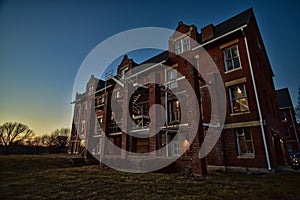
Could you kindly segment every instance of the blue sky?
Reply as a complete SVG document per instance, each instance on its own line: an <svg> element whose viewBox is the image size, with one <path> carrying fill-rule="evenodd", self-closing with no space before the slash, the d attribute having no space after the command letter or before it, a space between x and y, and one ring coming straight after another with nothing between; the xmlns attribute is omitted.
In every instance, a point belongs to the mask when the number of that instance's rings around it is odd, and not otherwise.
<svg viewBox="0 0 300 200"><path fill-rule="evenodd" d="M299 64L300 52L298 48L300 44L300 29L299 25L300 13L300 3L296 1L283 1L277 2L236 0L220 1L129 1L71 1L65 0L40 1L36 0L20 1L0 1L0 124L9 121L17 121L25 123L38 134L48 133L57 128L64 127L70 127L72 115L72 92L75 76L81 64L90 51L100 43L109 37L126 30L142 27L159 27L175 29L179 21L189 24L194 24L200 29L210 23L217 24L249 8L253 7L275 76L274 80L276 89L288 87L295 105L297 101L297 89L300 84L300 68ZM137 62L141 62L144 58L149 56L149 52L142 55L132 54Z"/></svg>

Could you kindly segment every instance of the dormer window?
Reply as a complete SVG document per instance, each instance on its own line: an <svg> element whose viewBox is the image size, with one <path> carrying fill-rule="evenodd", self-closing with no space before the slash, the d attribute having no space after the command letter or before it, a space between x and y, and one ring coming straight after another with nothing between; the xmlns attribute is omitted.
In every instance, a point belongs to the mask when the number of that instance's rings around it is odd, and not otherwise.
<svg viewBox="0 0 300 200"><path fill-rule="evenodd" d="M92 94L94 90L93 85L92 85L88 87L88 94L91 95Z"/></svg>
<svg viewBox="0 0 300 200"><path fill-rule="evenodd" d="M128 67L126 68L124 68L121 72L121 77L123 80L126 76L126 72L128 71Z"/></svg>
<svg viewBox="0 0 300 200"><path fill-rule="evenodd" d="M174 47L175 54L180 54L190 50L190 39L189 37L185 37L185 38L175 41L174 45L175 49Z"/></svg>

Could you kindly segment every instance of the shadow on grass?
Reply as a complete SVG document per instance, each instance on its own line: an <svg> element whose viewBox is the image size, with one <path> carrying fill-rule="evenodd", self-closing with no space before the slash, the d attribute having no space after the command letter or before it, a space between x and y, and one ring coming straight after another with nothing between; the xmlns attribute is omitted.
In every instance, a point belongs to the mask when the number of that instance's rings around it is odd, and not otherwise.
<svg viewBox="0 0 300 200"><path fill-rule="evenodd" d="M295 175L269 175L263 176L239 174L228 174L221 173L210 175L206 177L196 177L179 174L148 173L144 174L135 174L117 171L98 165L92 165L75 167L69 164L67 155L59 154L55 155L17 156L12 155L6 156L0 156L1 175L0 176L0 199L237 199L300 199L297 191L300 180L299 174Z"/></svg>

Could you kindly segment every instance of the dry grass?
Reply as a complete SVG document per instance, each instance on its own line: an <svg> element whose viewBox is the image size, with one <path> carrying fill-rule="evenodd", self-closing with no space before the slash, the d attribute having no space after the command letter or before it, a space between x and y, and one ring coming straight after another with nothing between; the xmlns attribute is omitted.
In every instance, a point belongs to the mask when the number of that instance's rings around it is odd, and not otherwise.
<svg viewBox="0 0 300 200"><path fill-rule="evenodd" d="M220 174L210 175L204 178L200 177L188 177L181 174L166 174L158 173L136 174L121 172L99 166L90 166L74 167L68 166L67 162L66 155L18 156L11 155L9 156L0 156L0 164L1 168L0 181L0 199L238 199L300 199L299 192L300 175L266 175L262 176L252 175L248 176L243 174Z"/></svg>

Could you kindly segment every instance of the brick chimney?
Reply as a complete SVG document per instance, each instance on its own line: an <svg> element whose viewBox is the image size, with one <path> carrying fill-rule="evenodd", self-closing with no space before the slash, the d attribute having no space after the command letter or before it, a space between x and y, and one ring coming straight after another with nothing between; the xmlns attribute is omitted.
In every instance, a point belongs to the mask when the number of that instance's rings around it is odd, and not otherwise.
<svg viewBox="0 0 300 200"><path fill-rule="evenodd" d="M214 37L214 28L213 24L211 24L207 25L208 26L202 28L201 31L201 36L202 42L204 42Z"/></svg>

